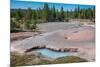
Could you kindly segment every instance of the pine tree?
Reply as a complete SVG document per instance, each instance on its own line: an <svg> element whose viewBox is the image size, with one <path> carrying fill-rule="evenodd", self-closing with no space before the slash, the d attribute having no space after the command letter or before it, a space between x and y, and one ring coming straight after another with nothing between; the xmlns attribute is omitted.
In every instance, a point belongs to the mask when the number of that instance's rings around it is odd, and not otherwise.
<svg viewBox="0 0 100 67"><path fill-rule="evenodd" d="M55 6L53 6L52 13L53 16L52 16L55 22L56 18L56 13Z"/></svg>
<svg viewBox="0 0 100 67"><path fill-rule="evenodd" d="M78 19L80 19L80 9L79 5L77 9L78 13Z"/></svg>
<svg viewBox="0 0 100 67"><path fill-rule="evenodd" d="M49 19L49 8L47 3L45 3L43 9L43 18L47 23Z"/></svg>
<svg viewBox="0 0 100 67"><path fill-rule="evenodd" d="M93 15L93 19L95 19L95 7L93 7L93 12L92 10Z"/></svg>
<svg viewBox="0 0 100 67"><path fill-rule="evenodd" d="M15 13L15 17L18 22L22 17L21 9L18 9Z"/></svg>
<svg viewBox="0 0 100 67"><path fill-rule="evenodd" d="M64 11L62 6L61 8L61 12L60 10L61 14L60 12L61 20L62 21L64 21L65 17Z"/></svg>
<svg viewBox="0 0 100 67"><path fill-rule="evenodd" d="M31 20L32 14L32 9L30 8L28 8L26 14L26 18L27 20Z"/></svg>
<svg viewBox="0 0 100 67"><path fill-rule="evenodd" d="M31 28L34 32L36 30L37 24L36 26L37 22L37 18L36 11L33 11L32 15L31 24Z"/></svg>
<svg viewBox="0 0 100 67"><path fill-rule="evenodd" d="M25 17L24 21L25 19L24 25L25 30L26 29L30 29L30 27L32 16L32 9L30 8L29 7L26 13Z"/></svg>
<svg viewBox="0 0 100 67"><path fill-rule="evenodd" d="M36 11L36 12L37 17L36 15L37 19L42 19L42 11L39 7Z"/></svg>
<svg viewBox="0 0 100 67"><path fill-rule="evenodd" d="M58 22L59 20L59 12L57 8L56 13L56 18Z"/></svg>

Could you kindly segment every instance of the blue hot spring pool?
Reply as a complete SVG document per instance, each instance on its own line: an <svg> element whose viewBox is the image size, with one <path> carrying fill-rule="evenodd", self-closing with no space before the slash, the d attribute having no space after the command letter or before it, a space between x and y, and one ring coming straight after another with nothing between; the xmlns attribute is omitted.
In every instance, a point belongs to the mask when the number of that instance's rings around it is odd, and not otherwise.
<svg viewBox="0 0 100 67"><path fill-rule="evenodd" d="M69 56L73 56L77 55L77 52L58 52L47 49L38 49L34 51L41 53L43 56L50 58L54 58L55 59L60 57Z"/></svg>

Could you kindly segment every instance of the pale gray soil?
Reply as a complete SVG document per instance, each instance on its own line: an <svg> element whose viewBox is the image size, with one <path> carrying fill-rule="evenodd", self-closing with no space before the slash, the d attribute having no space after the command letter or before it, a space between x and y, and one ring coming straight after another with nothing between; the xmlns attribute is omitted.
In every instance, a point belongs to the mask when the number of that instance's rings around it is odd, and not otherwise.
<svg viewBox="0 0 100 67"><path fill-rule="evenodd" d="M79 49L77 56L84 58L85 58L91 61L93 59L95 59L95 38L94 33L95 35L94 27L88 26L80 26L79 24L73 23L67 23L63 22L59 23L55 22L56 23L43 23L38 25L39 28L38 29L43 32L47 32L42 34L41 34L34 37L35 36L28 38L27 38L23 40L16 41L11 43L11 51L14 51L23 52L28 49L33 47L39 45L39 46L44 45L47 47L52 48L65 48L65 47L67 48L74 47ZM68 39L65 39L65 36L68 36ZM78 31L77 32L77 33L74 32Z"/></svg>
<svg viewBox="0 0 100 67"><path fill-rule="evenodd" d="M80 23L72 22L70 23L66 22L47 22L49 23L44 23L38 24L38 29L43 32L49 32L59 30L63 29L61 30L64 30L74 28L80 27L79 24Z"/></svg>

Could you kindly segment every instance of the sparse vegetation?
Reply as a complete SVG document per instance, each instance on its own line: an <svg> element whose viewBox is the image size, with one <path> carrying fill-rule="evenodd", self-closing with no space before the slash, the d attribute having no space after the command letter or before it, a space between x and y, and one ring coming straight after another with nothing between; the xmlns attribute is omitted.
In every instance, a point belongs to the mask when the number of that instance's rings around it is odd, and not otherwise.
<svg viewBox="0 0 100 67"><path fill-rule="evenodd" d="M48 64L55 64L66 63L70 63L83 62L87 62L87 60L74 56L68 56L59 58L52 61L46 60L43 59L38 56L33 55L21 54L22 55L15 53L11 53L11 66L23 66L27 65L25 66L29 65L27 66L31 65L35 65Z"/></svg>

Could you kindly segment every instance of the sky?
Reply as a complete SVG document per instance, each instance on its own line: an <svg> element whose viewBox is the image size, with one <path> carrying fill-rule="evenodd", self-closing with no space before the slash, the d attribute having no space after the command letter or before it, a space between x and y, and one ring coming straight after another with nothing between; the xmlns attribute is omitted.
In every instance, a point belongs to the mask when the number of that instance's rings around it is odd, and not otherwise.
<svg viewBox="0 0 100 67"><path fill-rule="evenodd" d="M36 2L30 1L32 2L24 1L14 0L10 0L11 2L10 1L11 5L10 4L12 10L13 9L20 9L18 8L23 9L28 9L29 8L34 9L43 8L43 6L44 2ZM92 8L96 6L92 5L82 5L74 4L70 4L56 3L48 3L49 7L52 7L54 5L56 9L60 10L62 6L63 6L63 7L65 11L68 10L73 10L77 7L79 6L82 10L83 9Z"/></svg>

